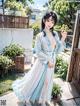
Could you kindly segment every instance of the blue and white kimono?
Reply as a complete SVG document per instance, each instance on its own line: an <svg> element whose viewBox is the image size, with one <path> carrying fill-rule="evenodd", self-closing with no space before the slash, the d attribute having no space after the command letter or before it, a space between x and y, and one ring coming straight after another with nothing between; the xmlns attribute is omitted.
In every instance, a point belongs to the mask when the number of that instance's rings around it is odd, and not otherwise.
<svg viewBox="0 0 80 106"><path fill-rule="evenodd" d="M28 102L33 102L34 104L36 100L38 102L41 103L45 103L46 101L50 101L51 99L51 94L53 85L54 87L53 82L53 80L54 68L49 68L47 63L49 62L47 61L52 61L55 65L56 59L57 54L64 50L64 44L63 43L59 38L58 34L55 30L54 32L55 36L54 37L56 41L56 47L54 48L52 48L50 41L47 35L45 37L43 32L40 32L37 36L37 38L35 44L35 48L37 56L37 59L34 64L30 71L27 73L25 75L22 79L17 79L17 80L13 82L12 87L16 95L20 100Z"/></svg>

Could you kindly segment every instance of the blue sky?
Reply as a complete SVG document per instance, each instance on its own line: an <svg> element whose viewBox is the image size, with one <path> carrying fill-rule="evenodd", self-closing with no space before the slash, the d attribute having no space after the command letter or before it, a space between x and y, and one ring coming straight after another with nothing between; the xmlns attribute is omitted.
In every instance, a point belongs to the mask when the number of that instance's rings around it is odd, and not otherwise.
<svg viewBox="0 0 80 106"><path fill-rule="evenodd" d="M50 0L33 0L34 2L34 4L32 4L32 7L37 8L42 8L45 3L49 1Z"/></svg>

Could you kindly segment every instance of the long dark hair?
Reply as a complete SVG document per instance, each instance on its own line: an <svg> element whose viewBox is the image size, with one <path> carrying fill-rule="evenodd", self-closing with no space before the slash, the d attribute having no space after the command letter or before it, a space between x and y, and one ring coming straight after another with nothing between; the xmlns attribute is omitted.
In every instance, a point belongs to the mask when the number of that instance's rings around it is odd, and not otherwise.
<svg viewBox="0 0 80 106"><path fill-rule="evenodd" d="M56 13L55 13L51 11L52 12L45 12L47 13L43 16L41 24L41 29L45 34L44 30L45 26L44 20L45 22L48 18L49 20L49 16L50 18L51 16L54 21L54 25L56 25L57 21L57 17ZM55 34L53 32L53 27L50 29L53 35L55 36ZM47 34L43 35L46 36L46 35Z"/></svg>

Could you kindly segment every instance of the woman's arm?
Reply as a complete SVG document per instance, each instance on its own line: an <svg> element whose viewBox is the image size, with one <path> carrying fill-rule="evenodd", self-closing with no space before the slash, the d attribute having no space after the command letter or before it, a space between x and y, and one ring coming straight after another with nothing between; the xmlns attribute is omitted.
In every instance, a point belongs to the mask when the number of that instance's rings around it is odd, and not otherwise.
<svg viewBox="0 0 80 106"><path fill-rule="evenodd" d="M60 39L57 32L55 32L56 35L55 36L57 44L55 51L57 55L58 54L63 51L64 51L64 49L66 46L65 40L62 36L61 41Z"/></svg>

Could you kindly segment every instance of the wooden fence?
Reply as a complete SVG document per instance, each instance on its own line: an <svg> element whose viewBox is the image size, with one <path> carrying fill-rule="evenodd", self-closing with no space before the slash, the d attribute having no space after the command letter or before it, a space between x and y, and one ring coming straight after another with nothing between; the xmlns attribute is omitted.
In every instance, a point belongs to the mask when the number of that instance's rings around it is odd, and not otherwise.
<svg viewBox="0 0 80 106"><path fill-rule="evenodd" d="M0 28L28 28L29 26L29 17L24 17L18 16L4 15L0 14Z"/></svg>

